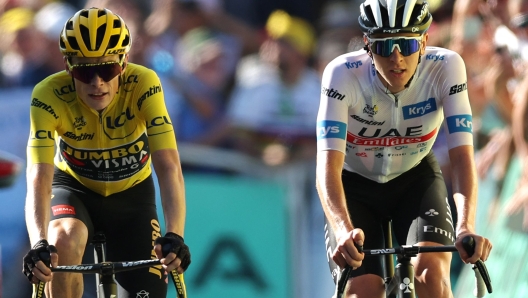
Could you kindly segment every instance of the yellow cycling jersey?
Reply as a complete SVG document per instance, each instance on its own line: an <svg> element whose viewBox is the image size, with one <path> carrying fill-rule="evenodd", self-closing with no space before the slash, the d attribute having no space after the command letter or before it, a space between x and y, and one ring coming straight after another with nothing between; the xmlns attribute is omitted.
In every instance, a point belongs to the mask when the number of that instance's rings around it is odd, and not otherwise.
<svg viewBox="0 0 528 298"><path fill-rule="evenodd" d="M52 75L37 84L33 90L30 109L30 134L27 147L28 163L50 163L72 176L87 187L104 196L125 190L147 178L151 173L151 153L161 149L176 149L176 140L172 124L165 105L163 91L159 78L154 71L136 64L128 63L118 91L110 105L100 113L90 108L77 96L72 78L64 71Z"/></svg>

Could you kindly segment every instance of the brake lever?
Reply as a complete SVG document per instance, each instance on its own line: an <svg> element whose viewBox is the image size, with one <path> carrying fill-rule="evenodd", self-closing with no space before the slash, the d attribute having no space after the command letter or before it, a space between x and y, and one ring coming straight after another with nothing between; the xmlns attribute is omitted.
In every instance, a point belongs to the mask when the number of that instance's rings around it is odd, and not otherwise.
<svg viewBox="0 0 528 298"><path fill-rule="evenodd" d="M492 291L492 286L490 277L488 273L487 268L483 261L479 259L474 265L473 263L473 268L477 268L483 281L485 284L487 290L491 295ZM474 238L470 236L467 236L462 239L462 244L464 249L465 249L469 256L471 256L474 254L475 246L475 242Z"/></svg>

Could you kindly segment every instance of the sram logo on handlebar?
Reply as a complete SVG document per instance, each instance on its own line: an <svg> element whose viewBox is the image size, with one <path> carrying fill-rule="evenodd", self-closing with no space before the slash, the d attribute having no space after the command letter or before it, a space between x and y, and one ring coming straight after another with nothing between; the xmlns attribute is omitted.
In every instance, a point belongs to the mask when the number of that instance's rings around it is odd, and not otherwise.
<svg viewBox="0 0 528 298"><path fill-rule="evenodd" d="M372 251L371 249L371 254L376 254L391 253L395 253L395 249L373 249Z"/></svg>
<svg viewBox="0 0 528 298"><path fill-rule="evenodd" d="M77 265L74 265L70 266L60 266L61 269L67 269L84 270L90 270L94 267L92 266L83 266Z"/></svg>

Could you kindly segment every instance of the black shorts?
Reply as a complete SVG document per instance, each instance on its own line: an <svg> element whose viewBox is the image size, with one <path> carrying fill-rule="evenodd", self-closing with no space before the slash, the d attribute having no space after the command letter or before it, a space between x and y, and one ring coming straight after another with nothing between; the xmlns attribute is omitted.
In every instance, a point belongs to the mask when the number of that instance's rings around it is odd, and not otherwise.
<svg viewBox="0 0 528 298"><path fill-rule="evenodd" d="M424 241L430 241L445 245L453 245L455 238L454 227L445 183L438 164L433 153L429 153L417 166L405 173L385 183L379 183L354 173L343 171L342 177L348 210L355 228L361 228L365 235L364 249L376 249L386 247L383 231L383 225L388 219L392 220L393 233L396 242L392 245L411 245ZM362 266L352 272L352 276L357 276L365 274L375 274L383 277L383 257L368 256L363 261ZM328 254L334 251L336 246L336 238L326 220L325 225L326 250ZM331 272L335 283L338 268L334 261L327 255Z"/></svg>
<svg viewBox="0 0 528 298"><path fill-rule="evenodd" d="M92 191L70 176L60 170L56 169L52 188L51 213L51 220L69 217L78 219L84 223L88 229L89 234L88 243L93 239L93 234L101 232L106 236L106 261L128 261L152 259L157 259L153 250L154 239L162 235L156 212L154 183L151 176L145 180L126 190L106 197ZM165 297L167 290L167 278L161 266L145 268L115 274L118 285L119 297L143 297L146 291L152 297ZM89 244L86 255L93 255L93 248ZM92 289L92 284L84 286ZM140 296L136 293L144 293Z"/></svg>

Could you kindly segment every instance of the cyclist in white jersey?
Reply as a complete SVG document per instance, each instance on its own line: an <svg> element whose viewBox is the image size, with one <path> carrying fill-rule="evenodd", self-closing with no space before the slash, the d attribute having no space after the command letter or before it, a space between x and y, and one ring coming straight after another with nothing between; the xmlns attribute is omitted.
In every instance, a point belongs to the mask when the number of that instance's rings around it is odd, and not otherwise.
<svg viewBox="0 0 528 298"><path fill-rule="evenodd" d="M392 219L397 242L402 245L423 245L456 244L463 262L470 263L487 259L492 246L487 238L475 234L475 214L477 199L477 179L473 155L472 116L468 96L465 63L457 53L443 48L426 46L431 17L426 0L366 0L360 7L359 25L364 34L365 49L340 55L328 64L323 74L320 106L317 122L317 187L326 217L326 237L328 258L334 281L338 271L348 265L356 269L347 284L346 297L384 297L380 260L363 257L354 246L354 242L367 248L376 248L385 245L380 225L386 217ZM452 297L449 278L451 254L447 253L422 254L411 261L415 267L416 289L419 297ZM453 223L447 196L446 186L431 148L442 125L446 133L453 175L453 189L458 221ZM471 234L476 240L476 252L470 257L462 248L460 239Z"/></svg>

